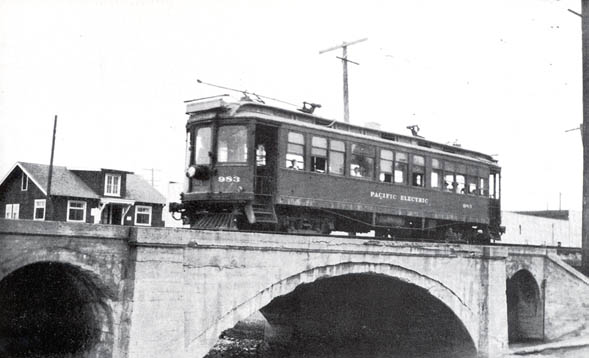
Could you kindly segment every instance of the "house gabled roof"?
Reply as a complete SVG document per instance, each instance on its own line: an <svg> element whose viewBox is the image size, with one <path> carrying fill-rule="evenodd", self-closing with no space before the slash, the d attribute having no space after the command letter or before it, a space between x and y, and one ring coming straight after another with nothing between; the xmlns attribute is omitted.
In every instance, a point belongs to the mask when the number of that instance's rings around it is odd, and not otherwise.
<svg viewBox="0 0 589 358"><path fill-rule="evenodd" d="M166 198L155 189L145 180L139 176L134 174L127 174L126 191L125 198L133 200L137 202L153 203L162 204L166 204Z"/></svg>
<svg viewBox="0 0 589 358"><path fill-rule="evenodd" d="M98 199L104 197L97 193L74 172L62 166L54 166L51 191L51 195L83 198ZM120 199L132 200L136 202L161 204L166 205L166 198L155 189L145 180L139 176L129 172L125 172L127 177L126 184L126 195ZM0 182L1 186L4 182L18 166L42 192L47 196L47 188L49 165L21 162L17 162L14 166ZM88 171L97 176L102 175L102 171Z"/></svg>
<svg viewBox="0 0 589 358"><path fill-rule="evenodd" d="M94 199L99 197L92 189L77 176L65 167L61 166L53 166L53 174L51 191L50 195L75 197L82 198L90 198ZM47 189L49 166L41 164L21 162L17 162L15 167L20 167L35 184L47 195Z"/></svg>

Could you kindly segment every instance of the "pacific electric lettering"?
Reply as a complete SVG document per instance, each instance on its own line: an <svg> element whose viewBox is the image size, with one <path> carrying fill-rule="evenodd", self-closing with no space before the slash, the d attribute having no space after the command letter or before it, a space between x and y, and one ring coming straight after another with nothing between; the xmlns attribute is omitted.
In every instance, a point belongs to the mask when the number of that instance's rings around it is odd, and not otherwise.
<svg viewBox="0 0 589 358"><path fill-rule="evenodd" d="M383 200L397 200L417 203L424 204L429 204L429 199L427 198L418 197L403 195L394 194L390 193L376 192L371 191L370 193L370 197L375 198L377 198Z"/></svg>

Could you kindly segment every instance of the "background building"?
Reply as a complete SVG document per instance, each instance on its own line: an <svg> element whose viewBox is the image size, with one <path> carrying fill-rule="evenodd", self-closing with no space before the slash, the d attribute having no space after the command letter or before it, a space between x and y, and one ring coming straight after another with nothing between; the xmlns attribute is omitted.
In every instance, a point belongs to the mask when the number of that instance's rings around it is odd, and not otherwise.
<svg viewBox="0 0 589 358"><path fill-rule="evenodd" d="M98 223L115 225L164 226L162 212L166 202L165 198L142 178L130 172L109 169L93 170L70 170L62 166L54 166L50 193L48 193L49 166L41 164L17 162L14 166L0 182L0 216L9 219L49 220L88 223Z"/></svg>
<svg viewBox="0 0 589 358"><path fill-rule="evenodd" d="M502 236L501 242L505 243L529 245L539 245L573 247L581 247L581 225L582 217L580 211L558 210L560 211L526 211L520 212L502 211L502 225L506 227L506 232Z"/></svg>

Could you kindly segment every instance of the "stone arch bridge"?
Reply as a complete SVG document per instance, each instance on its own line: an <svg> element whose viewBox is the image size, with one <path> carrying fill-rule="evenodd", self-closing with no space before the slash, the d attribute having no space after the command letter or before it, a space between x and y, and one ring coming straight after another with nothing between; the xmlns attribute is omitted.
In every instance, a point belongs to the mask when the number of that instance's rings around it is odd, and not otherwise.
<svg viewBox="0 0 589 358"><path fill-rule="evenodd" d="M78 352L81 357L202 357L212 348L221 333L243 319L303 286L328 278L368 275L392 279L418 289L433 300L442 303L463 327L479 357L498 357L507 353L509 342L532 340L547 342L588 335L589 311L589 280L560 260L553 250L538 248L421 243L267 234L110 226L48 222L0 220L0 356L28 349L39 353ZM34 304L43 300L57 307L48 313ZM40 281L52 281L51 290L37 288ZM34 333L39 325L49 327L44 334ZM58 331L69 334L61 343Z"/></svg>

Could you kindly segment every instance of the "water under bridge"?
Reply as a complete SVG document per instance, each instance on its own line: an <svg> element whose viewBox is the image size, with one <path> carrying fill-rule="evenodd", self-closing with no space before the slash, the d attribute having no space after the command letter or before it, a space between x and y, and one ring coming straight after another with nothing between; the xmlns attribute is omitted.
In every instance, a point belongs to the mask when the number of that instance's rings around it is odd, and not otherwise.
<svg viewBox="0 0 589 358"><path fill-rule="evenodd" d="M304 346L312 347L320 337L325 342L354 342L354 346L381 344L379 349L394 349L410 336L420 337L422 344L440 347L449 342L468 357L506 357L516 342L538 342L544 344L589 337L589 280L561 260L554 249L532 247L486 246L389 241L329 237L111 226L17 220L0 220L0 356L126 357L204 357L222 333L258 311L267 319L267 339L272 344L297 339L311 339Z"/></svg>

